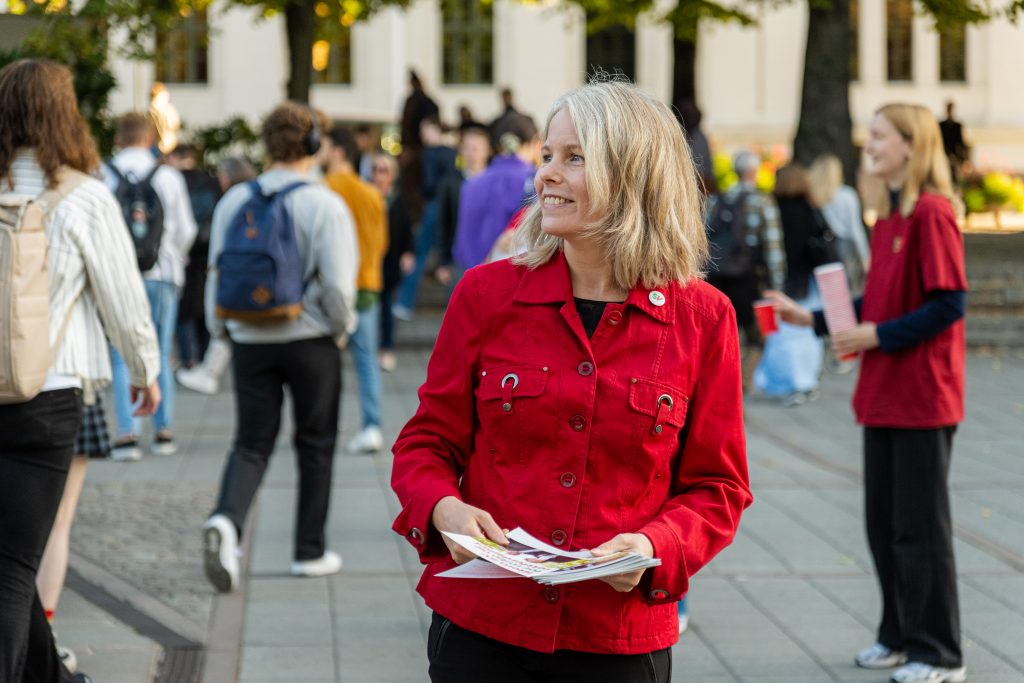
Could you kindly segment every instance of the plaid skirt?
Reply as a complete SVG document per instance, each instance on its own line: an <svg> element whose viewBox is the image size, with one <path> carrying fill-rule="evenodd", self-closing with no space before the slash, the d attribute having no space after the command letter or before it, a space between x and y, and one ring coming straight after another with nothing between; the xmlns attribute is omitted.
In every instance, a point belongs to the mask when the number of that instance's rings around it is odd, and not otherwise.
<svg viewBox="0 0 1024 683"><path fill-rule="evenodd" d="M82 418L80 428L75 445L75 455L85 455L91 458L105 458L109 456L111 449L108 427L99 394L97 395L95 404L83 406Z"/></svg>

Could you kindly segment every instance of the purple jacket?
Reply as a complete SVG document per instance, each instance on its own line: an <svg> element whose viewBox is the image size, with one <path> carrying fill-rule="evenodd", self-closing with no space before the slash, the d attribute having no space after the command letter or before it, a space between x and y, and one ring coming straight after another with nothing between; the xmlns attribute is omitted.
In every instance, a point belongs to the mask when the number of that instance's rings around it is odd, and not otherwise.
<svg viewBox="0 0 1024 683"><path fill-rule="evenodd" d="M453 251L454 260L466 270L484 262L494 243L501 234L515 213L523 204L525 198L533 194L533 178L535 171L533 166L514 155L496 156L483 173L466 181L462 188L459 205L459 212Z"/></svg>

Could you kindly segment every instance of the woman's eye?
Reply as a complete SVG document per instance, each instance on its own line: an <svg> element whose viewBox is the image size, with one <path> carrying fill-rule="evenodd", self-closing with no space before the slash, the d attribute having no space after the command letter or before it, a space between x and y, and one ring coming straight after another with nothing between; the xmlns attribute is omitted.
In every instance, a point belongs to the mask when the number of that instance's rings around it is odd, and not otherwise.
<svg viewBox="0 0 1024 683"><path fill-rule="evenodd" d="M544 153L546 154L542 154L541 158L544 163L548 163L552 160L552 155L548 153Z"/></svg>
<svg viewBox="0 0 1024 683"><path fill-rule="evenodd" d="M584 157L582 155L576 154L572 154L570 157L570 161L578 163L582 163L584 161Z"/></svg>

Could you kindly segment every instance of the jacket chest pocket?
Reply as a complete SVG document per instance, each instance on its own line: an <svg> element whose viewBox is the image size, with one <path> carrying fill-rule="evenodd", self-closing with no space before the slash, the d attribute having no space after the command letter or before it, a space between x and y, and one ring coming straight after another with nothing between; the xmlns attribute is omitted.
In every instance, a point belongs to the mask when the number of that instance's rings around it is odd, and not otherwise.
<svg viewBox="0 0 1024 683"><path fill-rule="evenodd" d="M511 366L491 369L482 372L477 392L477 407L484 438L483 446L494 456L507 461L521 462L528 433L541 415L539 405L543 402L549 374L547 366Z"/></svg>
<svg viewBox="0 0 1024 683"><path fill-rule="evenodd" d="M636 420L642 451L655 461L655 466L660 466L674 453L678 445L678 435L685 423L689 397L676 387L647 379L634 377L630 379L629 392L629 406Z"/></svg>

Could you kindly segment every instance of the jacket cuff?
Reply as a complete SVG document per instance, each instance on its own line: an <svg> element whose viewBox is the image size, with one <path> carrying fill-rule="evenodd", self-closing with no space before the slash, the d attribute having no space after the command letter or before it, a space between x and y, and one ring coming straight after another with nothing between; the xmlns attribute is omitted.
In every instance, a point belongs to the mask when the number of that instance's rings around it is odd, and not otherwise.
<svg viewBox="0 0 1024 683"><path fill-rule="evenodd" d="M452 496L462 500L458 488L446 482L437 482L422 487L417 497L408 504L397 517L392 527L394 531L405 538L416 550L420 557L421 563L428 564L449 558L450 554L439 531L432 525L432 514L435 506L443 497Z"/></svg>
<svg viewBox="0 0 1024 683"><path fill-rule="evenodd" d="M677 533L661 522L653 521L638 531L650 540L654 550L654 556L663 561L660 566L649 569L639 586L645 600L649 605L658 605L679 601L685 594L688 588L688 575L683 554L679 545Z"/></svg>

